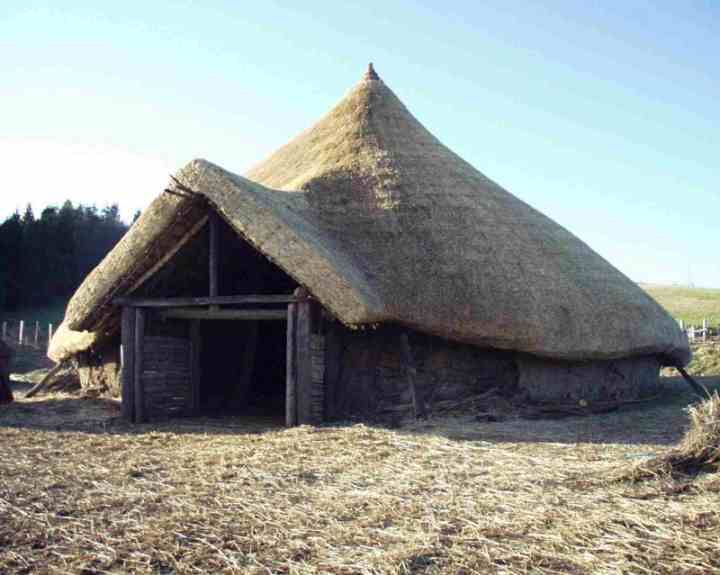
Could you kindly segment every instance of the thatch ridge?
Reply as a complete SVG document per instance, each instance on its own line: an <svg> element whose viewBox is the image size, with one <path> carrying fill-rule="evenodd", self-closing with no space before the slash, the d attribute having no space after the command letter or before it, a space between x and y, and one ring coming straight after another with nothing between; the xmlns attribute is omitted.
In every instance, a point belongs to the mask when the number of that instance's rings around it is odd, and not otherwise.
<svg viewBox="0 0 720 575"><path fill-rule="evenodd" d="M576 360L659 354L668 362L685 364L690 356L686 339L673 319L646 293L568 231L500 187L440 143L411 114L382 80L369 74L323 119L241 177L201 160L193 161L177 175L180 182L203 197L245 238L294 277L339 318L349 325L382 322L398 323L439 336L478 345L517 350L540 356ZM183 209L183 229L189 228L202 212L196 201L164 196L158 198L118 246L89 277L71 301L66 318L69 329L99 330L116 311L107 305L111 297L132 288L126 276L138 277L153 264L153 245L166 244L171 223Z"/></svg>

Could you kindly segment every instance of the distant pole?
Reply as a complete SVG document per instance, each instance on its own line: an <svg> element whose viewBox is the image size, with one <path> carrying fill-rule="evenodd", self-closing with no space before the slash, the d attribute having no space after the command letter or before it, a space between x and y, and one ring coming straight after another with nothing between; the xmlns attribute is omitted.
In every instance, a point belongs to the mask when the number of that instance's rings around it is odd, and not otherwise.
<svg viewBox="0 0 720 575"><path fill-rule="evenodd" d="M708 325L707 320L705 317L703 320L703 333L702 337L704 343L705 341L706 343L707 339Z"/></svg>
<svg viewBox="0 0 720 575"><path fill-rule="evenodd" d="M48 330L48 350L49 348L53 333L53 324L51 323L49 323Z"/></svg>
<svg viewBox="0 0 720 575"><path fill-rule="evenodd" d="M695 338L695 330L694 326L690 326L688 329L688 337L691 342L694 342Z"/></svg>
<svg viewBox="0 0 720 575"><path fill-rule="evenodd" d="M34 346L36 347L38 346L39 338L39 334L40 326L39 321L35 321L34 340Z"/></svg>
<svg viewBox="0 0 720 575"><path fill-rule="evenodd" d="M7 335L7 321L3 321L2 326L2 339L5 340Z"/></svg>
<svg viewBox="0 0 720 575"><path fill-rule="evenodd" d="M680 319L681 320L678 320L680 328L680 329L684 331L685 329L684 320Z"/></svg>
<svg viewBox="0 0 720 575"><path fill-rule="evenodd" d="M19 329L19 334L18 341L21 346L23 344L24 328L24 320L20 320Z"/></svg>

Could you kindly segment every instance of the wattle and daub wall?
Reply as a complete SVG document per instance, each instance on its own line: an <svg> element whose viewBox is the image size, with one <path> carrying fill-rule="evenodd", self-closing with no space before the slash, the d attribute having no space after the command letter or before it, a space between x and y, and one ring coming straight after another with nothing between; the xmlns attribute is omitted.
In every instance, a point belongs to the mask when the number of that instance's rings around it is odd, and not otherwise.
<svg viewBox="0 0 720 575"><path fill-rule="evenodd" d="M611 360L579 362L556 361L508 351L479 348L409 331L409 339L416 371L415 393L428 412L472 397L494 388L503 394L531 401L626 400L649 396L657 391L660 363L655 355ZM325 319L315 326L313 338L313 381L322 380L322 419L327 421L349 419L395 422L412 413L414 405L402 353L401 331L393 327L359 330L350 330L333 321ZM188 359L178 345L168 354L168 338L150 328L145 340L148 377L145 381L149 414L154 417L192 413ZM107 353L95 355L81 366L89 386L100 383L113 392L118 393L118 354L109 348Z"/></svg>
<svg viewBox="0 0 720 575"><path fill-rule="evenodd" d="M660 363L656 357L646 356L613 360L574 362L548 360L514 352L478 348L412 332L410 339L416 370L416 393L429 412L435 408L469 399L493 388L504 394L529 401L619 401L650 396L658 389ZM391 420L413 411L412 398L402 359L399 331L389 328L360 331L352 331L334 326L326 332L325 393L326 418L334 419L352 418L356 416ZM336 355L335 366L327 353Z"/></svg>

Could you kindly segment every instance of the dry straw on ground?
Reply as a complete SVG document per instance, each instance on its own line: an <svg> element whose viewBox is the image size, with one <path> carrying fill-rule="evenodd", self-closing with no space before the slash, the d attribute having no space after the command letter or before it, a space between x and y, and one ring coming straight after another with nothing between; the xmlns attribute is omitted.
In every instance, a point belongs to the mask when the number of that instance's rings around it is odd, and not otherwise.
<svg viewBox="0 0 720 575"><path fill-rule="evenodd" d="M447 417L396 431L352 424L335 427L282 429L260 420L223 419L187 420L132 427L118 422L115 402L57 395L14 404L0 411L0 572L7 573L527 573L711 573L720 571L720 480L717 474L703 474L691 480L663 476L640 482L607 480L611 475L670 449L680 438L687 421L683 406L688 398L597 416L550 421L511 420L482 424L470 416Z"/></svg>
<svg viewBox="0 0 720 575"><path fill-rule="evenodd" d="M679 445L661 456L651 459L631 471L628 476L632 478L641 479L649 476L683 474L695 474L702 471L717 471L720 467L720 395L715 391L708 399L697 405L691 406L688 410L690 425Z"/></svg>

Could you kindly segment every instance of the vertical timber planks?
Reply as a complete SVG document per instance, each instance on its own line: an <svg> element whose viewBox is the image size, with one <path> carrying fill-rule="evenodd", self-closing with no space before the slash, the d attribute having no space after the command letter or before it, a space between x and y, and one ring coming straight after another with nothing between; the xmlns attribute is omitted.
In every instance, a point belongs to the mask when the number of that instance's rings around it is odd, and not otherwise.
<svg viewBox="0 0 720 575"><path fill-rule="evenodd" d="M295 335L297 311L297 305L293 303L288 304L286 354L286 427L294 427L298 423L297 408L297 385L296 372L295 349Z"/></svg>
<svg viewBox="0 0 720 575"><path fill-rule="evenodd" d="M188 408L190 413L194 415L198 413L200 408L200 384L201 378L200 363L200 359L202 340L200 330L200 323L197 319L190 322L189 334L190 332L190 358L191 380L190 400Z"/></svg>
<svg viewBox="0 0 720 575"><path fill-rule="evenodd" d="M135 422L139 423L145 421L146 417L145 410L144 388L142 375L143 367L143 352L144 334L145 312L142 308L135 308L134 350L134 390Z"/></svg>
<svg viewBox="0 0 720 575"><path fill-rule="evenodd" d="M121 396L121 403L122 417L128 421L133 421L134 417L134 372L135 324L135 309L126 306L122 308L121 331L121 340L123 361L122 364L121 383L122 387Z"/></svg>

